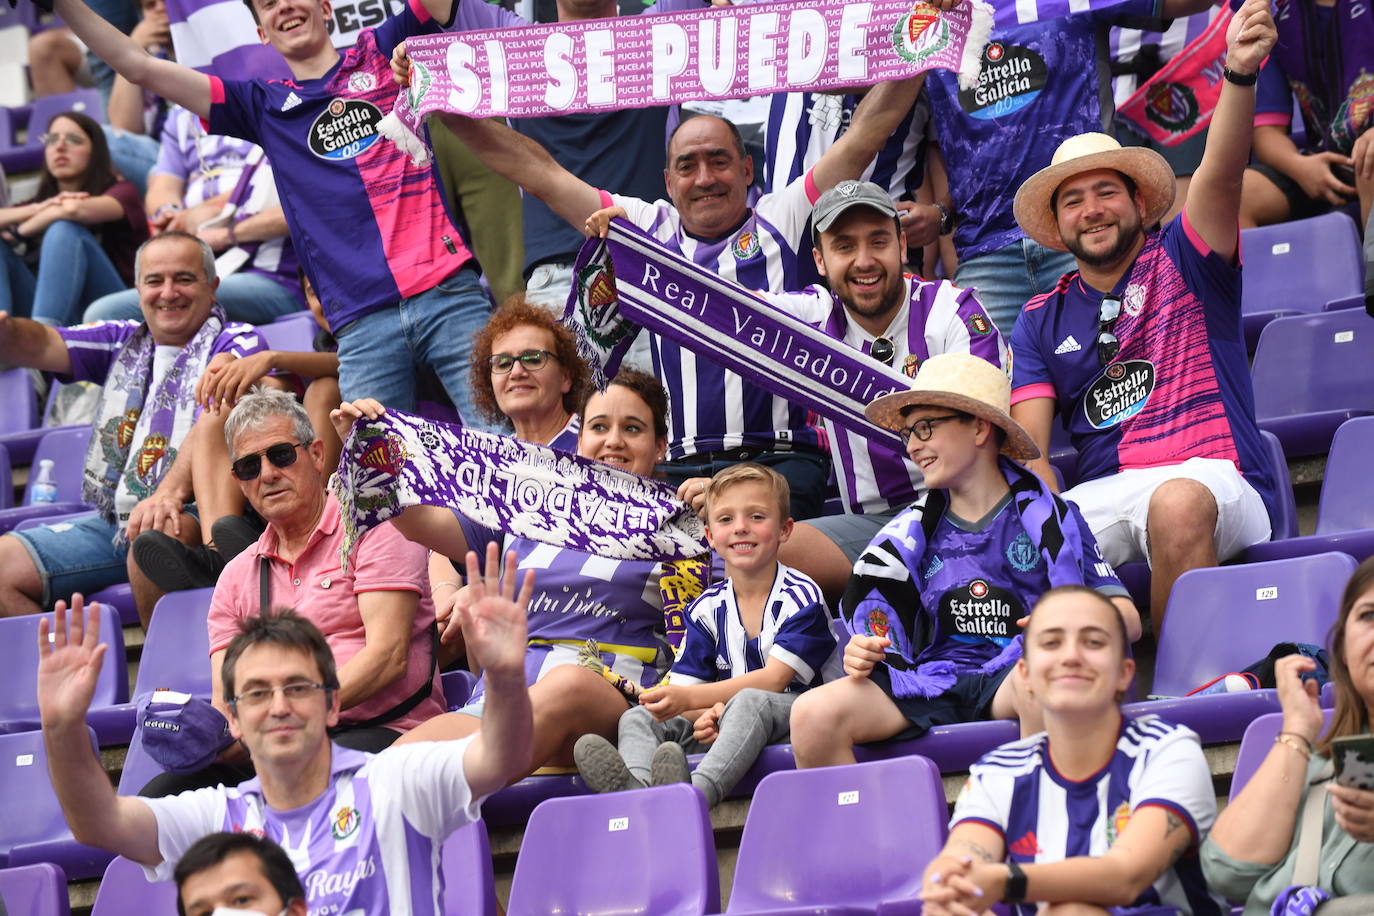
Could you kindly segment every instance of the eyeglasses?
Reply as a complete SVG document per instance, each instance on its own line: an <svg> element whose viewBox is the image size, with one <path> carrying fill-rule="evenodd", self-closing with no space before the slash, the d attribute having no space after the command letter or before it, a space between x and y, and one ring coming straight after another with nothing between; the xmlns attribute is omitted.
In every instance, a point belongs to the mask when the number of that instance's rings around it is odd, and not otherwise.
<svg viewBox="0 0 1374 916"><path fill-rule="evenodd" d="M317 692L333 689L321 684L310 682L295 682L276 687L264 687L248 690L231 699L230 703L235 706L260 707L270 704L275 694L279 691L288 702L293 704L306 701L314 697Z"/></svg>
<svg viewBox="0 0 1374 916"><path fill-rule="evenodd" d="M276 468L285 468L294 464L297 457L296 450L307 446L309 443L294 443L284 442L270 446L262 452L244 456L231 463L231 471L237 479L247 482L256 479L261 473L262 459L264 455Z"/></svg>
<svg viewBox="0 0 1374 916"><path fill-rule="evenodd" d="M904 446L913 435L918 441L928 441L933 434L933 429L936 424L955 419L961 419L963 415L957 414L922 418L914 421L908 426L897 429Z"/></svg>
<svg viewBox="0 0 1374 916"><path fill-rule="evenodd" d="M1119 296L1108 294L1102 299L1098 319L1098 331L1096 346L1099 363L1104 367L1114 360L1120 349L1120 342L1112 331L1114 325L1120 314L1122 302Z"/></svg>
<svg viewBox="0 0 1374 916"><path fill-rule="evenodd" d="M885 365L891 366L895 355L895 344L889 337L879 337L874 340L870 351L870 355L879 362Z"/></svg>
<svg viewBox="0 0 1374 916"><path fill-rule="evenodd" d="M89 141L86 137L80 134L68 133L64 134L54 133L45 133L40 136L40 140L45 147L52 147L65 142L67 146L79 147L87 145Z"/></svg>
<svg viewBox="0 0 1374 916"><path fill-rule="evenodd" d="M555 354L550 351L542 349L529 349L518 354L496 353L488 357L488 362L491 372L495 374L506 374L510 372L518 360L526 371L533 372L542 369Z"/></svg>

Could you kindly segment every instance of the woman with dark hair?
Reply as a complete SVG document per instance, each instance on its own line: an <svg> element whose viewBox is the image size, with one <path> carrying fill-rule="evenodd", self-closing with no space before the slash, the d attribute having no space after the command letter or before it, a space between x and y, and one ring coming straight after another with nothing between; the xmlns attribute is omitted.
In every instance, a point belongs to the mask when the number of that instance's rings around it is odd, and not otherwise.
<svg viewBox="0 0 1374 916"><path fill-rule="evenodd" d="M1335 738L1369 734L1374 700L1374 561L1371 557L1358 566L1343 594L1339 615L1329 637L1329 666L1337 703L1326 731L1316 682L1302 677L1316 668L1314 660L1297 654L1277 660L1275 673L1282 712L1282 729L1262 763L1241 791L1223 811L1202 850L1202 866L1210 886L1233 901L1245 903L1245 916L1274 913L1308 912L1323 898L1374 893L1374 792L1332 782L1332 746ZM1307 804L1321 803L1320 832L1315 877L1293 879ZM1315 786L1321 791L1314 798L1308 791Z"/></svg>
<svg viewBox="0 0 1374 916"><path fill-rule="evenodd" d="M104 132L93 118L71 111L53 116L44 135L44 167L35 198L23 204L0 209L0 232L7 244L0 248L0 310L29 317L55 327L78 321L84 307L96 298L134 285L134 257L139 244L148 238L147 220L136 187L115 172Z"/></svg>
<svg viewBox="0 0 1374 916"><path fill-rule="evenodd" d="M408 538L429 547L442 565L431 564L431 583L446 645L461 644L460 614L441 614L439 597L449 591L457 596L446 605L465 604L470 596L455 568L471 550L480 558L487 556L487 545L496 542L517 555L518 570L537 572L529 608L526 674L535 719L531 770L547 764L572 765L572 743L589 732L612 740L631 700L609 677L613 676L630 691L658 683L672 656L664 637L663 600L659 585L661 563L645 560L614 560L537 542L480 526L444 507L409 506L391 521ZM590 390L579 411L578 455L649 477L667 449L666 396L658 380L643 373L623 369L602 392ZM428 720L414 730L416 741L457 739L479 730L484 703L481 683L465 708ZM374 400L345 403L331 416L342 438L358 417L374 418L385 411ZM588 643L596 643L600 665L588 668Z"/></svg>

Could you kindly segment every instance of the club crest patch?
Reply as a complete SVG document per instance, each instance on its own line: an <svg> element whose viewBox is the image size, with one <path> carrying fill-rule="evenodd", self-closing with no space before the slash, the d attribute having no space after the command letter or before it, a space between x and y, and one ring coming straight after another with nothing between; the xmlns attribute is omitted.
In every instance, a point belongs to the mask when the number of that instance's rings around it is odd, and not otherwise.
<svg viewBox="0 0 1374 916"><path fill-rule="evenodd" d="M354 833L358 829L360 818L356 809L350 806L343 806L335 811L332 821L332 832L335 839L342 840Z"/></svg>
<svg viewBox="0 0 1374 916"><path fill-rule="evenodd" d="M902 59L912 63L919 63L945 49L951 41L950 27L944 20L938 7L926 2L916 2L908 13L898 18L894 26L892 36L894 50Z"/></svg>
<svg viewBox="0 0 1374 916"><path fill-rule="evenodd" d="M757 234L749 230L745 230L736 237L731 246L732 255L738 261L747 261L757 256L761 251L761 246Z"/></svg>

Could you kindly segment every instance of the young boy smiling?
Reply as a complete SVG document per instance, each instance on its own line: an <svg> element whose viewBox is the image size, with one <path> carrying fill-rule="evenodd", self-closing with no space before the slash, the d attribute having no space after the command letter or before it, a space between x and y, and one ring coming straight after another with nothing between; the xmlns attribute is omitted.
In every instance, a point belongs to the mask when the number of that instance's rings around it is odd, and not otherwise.
<svg viewBox="0 0 1374 916"><path fill-rule="evenodd" d="M747 462L725 469L711 480L705 496L708 539L725 564L727 579L707 589L689 608L686 636L667 683L642 692L639 706L626 711L619 722L619 750L598 735L584 735L573 752L584 781L595 791L604 792L689 781L704 792L710 805L716 805L747 771L765 745L788 740L790 708L798 693L839 674L839 661L829 616L818 586L811 579L777 562L778 549L792 534L787 481L773 469ZM686 752L707 752L694 774L689 771Z"/></svg>

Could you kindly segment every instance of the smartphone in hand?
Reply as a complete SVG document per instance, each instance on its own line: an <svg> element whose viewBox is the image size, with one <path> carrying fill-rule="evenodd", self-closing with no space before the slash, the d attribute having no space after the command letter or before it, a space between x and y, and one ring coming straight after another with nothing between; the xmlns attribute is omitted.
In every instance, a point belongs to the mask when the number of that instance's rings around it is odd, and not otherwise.
<svg viewBox="0 0 1374 916"><path fill-rule="evenodd" d="M1338 738L1333 741L1332 753L1336 777L1336 782L1340 785L1374 792L1374 736L1366 735L1354 735Z"/></svg>

